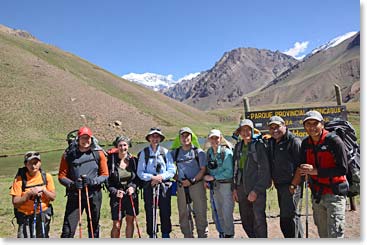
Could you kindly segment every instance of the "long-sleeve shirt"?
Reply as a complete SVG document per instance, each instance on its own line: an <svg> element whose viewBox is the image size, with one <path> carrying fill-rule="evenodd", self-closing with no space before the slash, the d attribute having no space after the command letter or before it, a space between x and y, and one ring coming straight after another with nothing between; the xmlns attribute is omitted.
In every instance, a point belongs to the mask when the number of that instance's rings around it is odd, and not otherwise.
<svg viewBox="0 0 367 245"><path fill-rule="evenodd" d="M229 149L224 146L219 146L217 150L216 155L214 156L212 147L208 149L208 157L207 161L217 161L218 167L214 169L209 169L209 173L217 180L233 179L233 154L232 150ZM222 149L220 148L224 147L225 148L224 155L224 160L222 161L221 153Z"/></svg>
<svg viewBox="0 0 367 245"><path fill-rule="evenodd" d="M149 157L147 165L145 159L145 154L144 150L142 150L139 157L137 173L139 178L144 181L150 181L152 178L152 176L161 174L164 181L173 178L176 172L176 166L174 165L172 156L169 153L167 149L163 148L165 156L166 162L161 154L160 146L159 144L155 152L152 149L149 145ZM160 163L161 167L159 172L157 172L157 167Z"/></svg>

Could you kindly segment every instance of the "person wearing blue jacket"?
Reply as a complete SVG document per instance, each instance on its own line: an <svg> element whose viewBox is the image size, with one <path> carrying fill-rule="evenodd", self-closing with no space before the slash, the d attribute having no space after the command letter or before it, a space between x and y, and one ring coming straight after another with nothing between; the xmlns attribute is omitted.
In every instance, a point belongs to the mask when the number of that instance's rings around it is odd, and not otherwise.
<svg viewBox="0 0 367 245"><path fill-rule="evenodd" d="M212 193L211 197L212 207L212 217L215 222L217 231L220 233L220 237L229 238L234 238L234 225L233 221L234 201L232 197L232 192L231 187L233 180L233 153L231 148L231 144L224 139L220 131L221 130L214 129L209 132L208 139L211 146L207 151L208 173L204 178L204 179L209 182L209 188L211 188ZM222 144L223 141L226 144Z"/></svg>
<svg viewBox="0 0 367 245"><path fill-rule="evenodd" d="M151 128L145 139L151 144L139 153L139 158L137 172L138 177L145 183L143 188L146 217L146 229L150 238L156 238L156 228L154 228L154 215L159 212L153 212L153 197L156 195L152 193L158 189L159 191L159 196L158 203L161 226L162 238L170 238L169 234L172 230L171 217L171 184L170 179L173 178L176 172L176 166L174 165L172 157L168 150L159 144L165 139L165 137L159 128Z"/></svg>

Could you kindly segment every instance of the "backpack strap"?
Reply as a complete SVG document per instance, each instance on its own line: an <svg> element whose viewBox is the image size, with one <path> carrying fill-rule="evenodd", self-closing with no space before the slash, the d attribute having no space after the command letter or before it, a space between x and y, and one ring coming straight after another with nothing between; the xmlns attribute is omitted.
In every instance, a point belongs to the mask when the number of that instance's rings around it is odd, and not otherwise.
<svg viewBox="0 0 367 245"><path fill-rule="evenodd" d="M167 160L166 157L165 148L161 146L160 147L160 155L161 155L163 159L165 164L166 164Z"/></svg>
<svg viewBox="0 0 367 245"><path fill-rule="evenodd" d="M222 163L224 163L225 155L225 151L227 147L226 145L221 145L221 153L220 151Z"/></svg>
<svg viewBox="0 0 367 245"><path fill-rule="evenodd" d="M193 146L192 149L194 152L194 158L197 162L199 169L200 167L198 148L195 146ZM181 145L180 147L175 149L175 151L173 161L177 163L176 164L178 163L177 160L179 152L182 147Z"/></svg>
<svg viewBox="0 0 367 245"><path fill-rule="evenodd" d="M22 192L26 191L25 190L25 189L34 187L38 186L42 186L47 185L47 181L46 172L40 168L39 170L41 174L43 183L35 185L27 186L27 182L26 171L27 171L26 167L22 167L24 168L19 168L16 177L19 176L21 177L22 183Z"/></svg>
<svg viewBox="0 0 367 245"><path fill-rule="evenodd" d="M149 147L145 147L144 150L145 164L146 164L145 167L145 172L147 169L147 167L150 155Z"/></svg>

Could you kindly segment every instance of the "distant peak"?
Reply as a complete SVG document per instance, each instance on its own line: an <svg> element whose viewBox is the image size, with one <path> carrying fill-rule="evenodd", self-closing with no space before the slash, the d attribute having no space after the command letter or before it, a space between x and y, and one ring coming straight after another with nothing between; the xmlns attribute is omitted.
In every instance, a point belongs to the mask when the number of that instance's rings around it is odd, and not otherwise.
<svg viewBox="0 0 367 245"><path fill-rule="evenodd" d="M335 38L323 45L315 49L310 53L313 54L314 54L320 51L329 49L330 48L334 47L338 45L344 41L350 38L356 34L358 33L356 32L349 32Z"/></svg>
<svg viewBox="0 0 367 245"><path fill-rule="evenodd" d="M189 80L197 76L200 73L195 73L189 74L177 80L177 81L173 79L173 75L169 74L170 75L164 75L147 72L142 74L134 73L130 73L122 76L122 78L130 81L136 83L141 84L155 91L157 91L173 86L178 83L185 80Z"/></svg>

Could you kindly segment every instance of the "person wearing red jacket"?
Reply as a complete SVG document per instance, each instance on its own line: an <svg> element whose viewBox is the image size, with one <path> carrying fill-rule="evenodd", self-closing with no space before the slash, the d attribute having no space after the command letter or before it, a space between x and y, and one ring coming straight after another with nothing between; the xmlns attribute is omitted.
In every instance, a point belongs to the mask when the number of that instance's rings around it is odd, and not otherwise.
<svg viewBox="0 0 367 245"><path fill-rule="evenodd" d="M349 186L346 178L347 168L347 158L344 144L339 136L330 133L324 129L324 120L321 114L317 111L310 111L305 114L303 122L304 127L308 135L303 141L301 147L301 163L296 175L291 184L299 184L301 179L300 176L304 176L308 180L309 186L312 192L312 205L314 222L317 227L320 238L344 238L346 196Z"/></svg>

